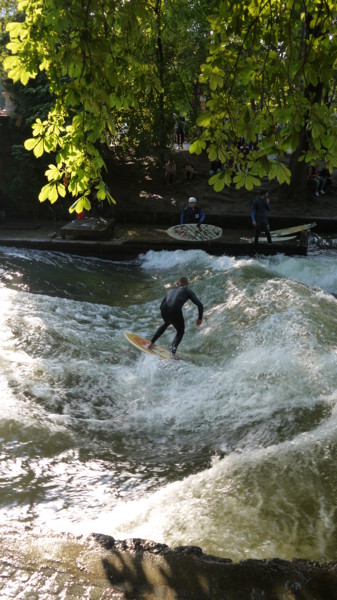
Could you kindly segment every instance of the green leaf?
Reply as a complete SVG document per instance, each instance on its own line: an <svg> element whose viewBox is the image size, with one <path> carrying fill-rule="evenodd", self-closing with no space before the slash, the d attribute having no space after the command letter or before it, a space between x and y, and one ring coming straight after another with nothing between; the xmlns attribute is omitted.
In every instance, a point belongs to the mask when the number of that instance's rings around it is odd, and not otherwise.
<svg viewBox="0 0 337 600"><path fill-rule="evenodd" d="M102 189L99 189L97 193L97 199L100 200L105 200L106 196L106 192Z"/></svg>
<svg viewBox="0 0 337 600"><path fill-rule="evenodd" d="M226 169L225 174L225 185L229 187L231 185L232 181L232 174L230 169Z"/></svg>
<svg viewBox="0 0 337 600"><path fill-rule="evenodd" d="M51 184L51 188L49 194L48 193L48 198L52 204L57 201L58 197L58 188L57 184Z"/></svg>
<svg viewBox="0 0 337 600"><path fill-rule="evenodd" d="M57 184L51 184L51 183L44 186L41 191L38 198L40 202L43 202L48 199L51 203L54 203L58 198Z"/></svg>
<svg viewBox="0 0 337 600"><path fill-rule="evenodd" d="M221 172L212 176L208 181L209 184L213 186L214 191L218 192L222 191L225 185L225 172L221 171Z"/></svg>
<svg viewBox="0 0 337 600"><path fill-rule="evenodd" d="M71 205L69 209L69 213L72 213L76 211L76 213L81 213L83 209L83 202L82 198L79 198Z"/></svg>
<svg viewBox="0 0 337 600"><path fill-rule="evenodd" d="M194 153L198 155L200 155L202 152L206 147L206 142L203 140L199 138L196 141L191 144L189 152L192 154Z"/></svg>
<svg viewBox="0 0 337 600"><path fill-rule="evenodd" d="M75 210L77 214L81 213L84 210L90 210L91 206L90 199L86 196L88 195L84 195L79 198L70 206L69 211L71 213L75 212Z"/></svg>
<svg viewBox="0 0 337 600"><path fill-rule="evenodd" d="M242 171L238 171L240 172L237 172L233 179L233 181L236 185L237 189L244 187L245 183L245 175Z"/></svg>
<svg viewBox="0 0 337 600"><path fill-rule="evenodd" d="M56 165L51 164L50 163L49 168L45 173L49 181L57 181L61 179L61 174Z"/></svg>
<svg viewBox="0 0 337 600"><path fill-rule="evenodd" d="M29 138L31 139L27 139L24 143L24 146L26 150L31 151L33 150L39 141L39 138Z"/></svg>
<svg viewBox="0 0 337 600"><path fill-rule="evenodd" d="M269 179L272 179L276 177L279 183L281 184L285 183L289 184L290 183L291 173L289 169L284 163L280 162L274 164L270 170L269 175Z"/></svg>
<svg viewBox="0 0 337 600"><path fill-rule="evenodd" d="M85 208L88 212L91 208L91 203L88 197L86 195L83 199L83 204L84 210Z"/></svg>
<svg viewBox="0 0 337 600"><path fill-rule="evenodd" d="M32 128L33 132L33 135L36 136L43 135L44 133L44 123L42 123L41 119L37 118Z"/></svg>
<svg viewBox="0 0 337 600"><path fill-rule="evenodd" d="M64 198L66 195L66 189L64 185L64 184L58 182L57 185L57 189L58 195Z"/></svg>
<svg viewBox="0 0 337 600"><path fill-rule="evenodd" d="M48 199L49 192L50 188L50 184L43 186L43 188L41 190L38 198L41 203Z"/></svg>
<svg viewBox="0 0 337 600"><path fill-rule="evenodd" d="M42 156L44 152L44 143L43 139L39 139L38 143L35 146L33 150L34 155L38 158Z"/></svg>
<svg viewBox="0 0 337 600"><path fill-rule="evenodd" d="M313 138L315 139L321 136L324 132L323 128L317 123L313 123L312 129L311 130Z"/></svg>
<svg viewBox="0 0 337 600"><path fill-rule="evenodd" d="M202 114L198 116L197 121L197 125L201 127L208 127L210 124L211 118L211 114L209 113L203 112Z"/></svg>
<svg viewBox="0 0 337 600"><path fill-rule="evenodd" d="M255 187L259 186L261 183L260 179L250 174L247 174L245 182L245 185L246 189L250 191L251 190Z"/></svg>
<svg viewBox="0 0 337 600"><path fill-rule="evenodd" d="M215 147L211 147L208 151L208 155L209 159L211 162L215 160L217 160L216 159L218 155L217 149Z"/></svg>
<svg viewBox="0 0 337 600"><path fill-rule="evenodd" d="M251 191L255 186L259 186L261 184L261 180L250 173L241 171L234 176L233 181L236 185L237 189L244 187L248 190Z"/></svg>

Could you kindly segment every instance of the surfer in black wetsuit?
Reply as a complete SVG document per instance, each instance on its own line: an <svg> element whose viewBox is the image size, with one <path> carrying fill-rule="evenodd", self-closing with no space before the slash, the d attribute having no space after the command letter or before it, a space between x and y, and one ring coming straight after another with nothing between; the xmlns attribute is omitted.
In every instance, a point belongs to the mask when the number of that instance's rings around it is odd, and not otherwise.
<svg viewBox="0 0 337 600"><path fill-rule="evenodd" d="M198 318L196 322L197 327L201 325L203 314L203 305L192 290L188 289L188 279L185 277L180 277L177 282L176 286L170 289L167 293L160 306L161 314L164 322L157 330L152 338L148 348L151 349L159 337L164 333L168 326L172 324L176 330L176 335L171 346L171 358L175 358L176 350L184 335L185 327L184 319L182 309L184 304L190 299L198 308Z"/></svg>
<svg viewBox="0 0 337 600"><path fill-rule="evenodd" d="M272 243L270 232L269 225L266 214L266 211L270 211L270 201L268 193L266 190L261 190L260 196L255 199L252 205L251 212L252 223L255 227L255 235L254 244L257 245L258 243L258 239L262 229L265 231L269 245Z"/></svg>

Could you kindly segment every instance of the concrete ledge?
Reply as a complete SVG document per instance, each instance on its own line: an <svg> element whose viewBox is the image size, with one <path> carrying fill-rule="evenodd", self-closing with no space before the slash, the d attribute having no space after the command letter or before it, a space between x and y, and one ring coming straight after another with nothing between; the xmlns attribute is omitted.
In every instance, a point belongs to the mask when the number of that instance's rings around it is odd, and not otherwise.
<svg viewBox="0 0 337 600"><path fill-rule="evenodd" d="M253 256L257 254L271 256L280 253L291 256L307 254L307 244L305 240L291 242L275 242L271 245L263 242L256 247L252 244L243 242L223 241L197 242L181 242L169 241L165 238L160 240L138 239L130 239L122 242L116 241L63 240L54 238L44 239L31 239L19 237L12 237L0 240L1 246L61 252L81 256L90 256L98 258L113 260L128 260L136 258L150 250L159 251L165 250L169 251L199 249L216 256L226 255L231 256Z"/></svg>
<svg viewBox="0 0 337 600"><path fill-rule="evenodd" d="M122 224L135 224L139 225L143 224L162 225L169 227L180 222L180 212L175 210L169 211L154 211L150 213L142 211L133 211L132 214L122 211L118 213L118 222ZM317 223L316 231L320 233L333 233L337 232L337 216L333 218L307 217L309 216L302 217L284 214L286 215L268 215L268 219L271 229L278 229L313 222ZM219 226L226 229L233 228L252 228L250 215L234 214L227 215L207 212L207 223Z"/></svg>
<svg viewBox="0 0 337 600"><path fill-rule="evenodd" d="M220 558L208 555L204 555L201 548L188 546L172 549L164 545L138 539L122 541L116 541L109 536L94 535L96 542L110 552L103 560L104 571L111 584L119 590L123 590L126 598L134 598L138 600L172 599L211 600L287 600L333 600L337 598L337 562L322 564L313 561L299 560L288 561L279 559L265 560L247 560L234 564L230 559Z"/></svg>
<svg viewBox="0 0 337 600"><path fill-rule="evenodd" d="M112 236L115 219L107 219L91 217L92 218L76 219L68 223L61 228L61 237L64 239L69 236L74 239L92 239L96 240L108 238Z"/></svg>

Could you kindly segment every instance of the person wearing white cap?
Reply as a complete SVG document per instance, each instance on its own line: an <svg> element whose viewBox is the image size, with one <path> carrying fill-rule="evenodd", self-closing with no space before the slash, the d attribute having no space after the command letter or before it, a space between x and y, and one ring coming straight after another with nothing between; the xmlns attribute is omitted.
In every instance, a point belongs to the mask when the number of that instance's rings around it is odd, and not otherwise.
<svg viewBox="0 0 337 600"><path fill-rule="evenodd" d="M197 205L197 201L195 197L190 197L188 201L188 205L181 214L181 224L187 224L194 223L199 224L205 222L205 213Z"/></svg>

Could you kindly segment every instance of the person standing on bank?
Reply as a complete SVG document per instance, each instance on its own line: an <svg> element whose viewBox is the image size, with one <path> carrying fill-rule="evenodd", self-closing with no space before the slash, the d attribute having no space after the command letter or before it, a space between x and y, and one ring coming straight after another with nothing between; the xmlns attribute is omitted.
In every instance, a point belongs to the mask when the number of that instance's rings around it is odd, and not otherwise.
<svg viewBox="0 0 337 600"><path fill-rule="evenodd" d="M205 213L197 205L197 201L195 197L190 197L188 201L188 205L181 214L181 224L189 224L193 223L200 224L205 221Z"/></svg>
<svg viewBox="0 0 337 600"><path fill-rule="evenodd" d="M161 315L163 319L164 323L159 327L148 345L148 349L152 349L156 341L165 331L171 324L176 330L176 334L171 346L171 358L175 358L176 351L183 337L185 329L185 324L182 309L185 303L190 299L198 308L198 318L196 322L197 327L201 325L203 314L203 305L194 292L188 288L188 279L185 277L180 277L177 281L175 286L168 291L160 306Z"/></svg>
<svg viewBox="0 0 337 600"><path fill-rule="evenodd" d="M272 242L269 225L267 218L266 211L270 211L270 201L268 191L262 189L259 196L254 201L251 208L251 213L252 223L255 228L255 235L254 244L257 245L259 236L262 230L264 230L266 234L268 242L270 245Z"/></svg>

